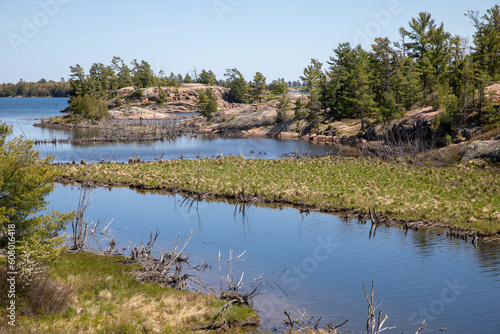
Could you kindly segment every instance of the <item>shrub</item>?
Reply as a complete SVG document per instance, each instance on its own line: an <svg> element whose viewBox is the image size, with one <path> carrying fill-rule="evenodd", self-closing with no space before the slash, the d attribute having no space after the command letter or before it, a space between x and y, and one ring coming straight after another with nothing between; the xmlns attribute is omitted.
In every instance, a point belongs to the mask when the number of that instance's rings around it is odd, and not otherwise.
<svg viewBox="0 0 500 334"><path fill-rule="evenodd" d="M81 96L73 97L70 102L69 110L75 114L80 116L85 119L96 120L100 120L109 118L109 111L105 103L98 98L90 95Z"/></svg>
<svg viewBox="0 0 500 334"><path fill-rule="evenodd" d="M159 104L163 104L167 102L167 95L165 91L161 90L159 96L158 104L159 102Z"/></svg>
<svg viewBox="0 0 500 334"><path fill-rule="evenodd" d="M41 316L60 312L65 310L71 296L71 290L69 286L58 283L48 275L48 269L36 261L31 259L31 253L27 252L20 256L17 265L17 272L15 284L15 293L16 307L20 315L35 316ZM6 280L11 278L11 274L7 274L9 269L5 266L0 268L0 291L8 291L11 282ZM0 305L8 305L10 302L7 292L0 294Z"/></svg>

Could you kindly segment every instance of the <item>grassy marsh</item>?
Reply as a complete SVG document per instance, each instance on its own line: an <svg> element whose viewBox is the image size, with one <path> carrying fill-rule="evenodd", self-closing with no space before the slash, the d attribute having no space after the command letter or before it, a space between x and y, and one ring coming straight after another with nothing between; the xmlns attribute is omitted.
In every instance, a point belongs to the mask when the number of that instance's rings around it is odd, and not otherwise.
<svg viewBox="0 0 500 334"><path fill-rule="evenodd" d="M231 197L244 190L245 195L271 202L283 202L306 205L322 210L332 211L349 209L366 212L370 206L375 205L379 213L395 219L436 223L487 234L500 232L500 178L497 170L484 164L458 164L444 168L418 167L407 164L369 159L338 157L326 157L314 159L280 159L274 160L248 159L232 156L223 159L179 160L129 164L64 165L56 166L64 180L82 180L86 178L99 183L114 185L126 185L149 189L164 189Z"/></svg>
<svg viewBox="0 0 500 334"><path fill-rule="evenodd" d="M197 333L198 329L222 320L213 317L225 303L213 295L189 292L163 287L155 283L140 283L130 275L130 271L137 269L137 265L125 265L121 263L123 256L101 256L88 253L65 253L61 258L50 266L50 275L57 282L71 289L72 298L62 313L33 317L24 316L17 319L16 327L10 332L17 333L180 333ZM250 307L234 305L227 315L227 321L235 325L258 322L257 312ZM237 326L230 329L229 332L246 332Z"/></svg>

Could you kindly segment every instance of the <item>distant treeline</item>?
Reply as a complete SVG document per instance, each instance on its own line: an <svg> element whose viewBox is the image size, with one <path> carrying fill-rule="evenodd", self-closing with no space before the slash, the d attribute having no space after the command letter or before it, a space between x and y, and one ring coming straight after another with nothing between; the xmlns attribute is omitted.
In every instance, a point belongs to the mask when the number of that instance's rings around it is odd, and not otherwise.
<svg viewBox="0 0 500 334"><path fill-rule="evenodd" d="M15 96L28 97L69 97L69 82L62 81L60 82L49 81L42 79L37 82L26 82L21 79L17 84L10 83L6 83L0 84L0 97L11 97Z"/></svg>

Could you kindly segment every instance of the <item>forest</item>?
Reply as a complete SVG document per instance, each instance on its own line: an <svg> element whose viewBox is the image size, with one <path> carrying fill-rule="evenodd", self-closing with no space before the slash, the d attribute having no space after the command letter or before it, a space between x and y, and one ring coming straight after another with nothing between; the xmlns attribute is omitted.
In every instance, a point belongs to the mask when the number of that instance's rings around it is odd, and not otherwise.
<svg viewBox="0 0 500 334"><path fill-rule="evenodd" d="M48 81L42 78L37 82L26 82L21 79L17 84L10 83L6 83L0 84L0 97L12 97L16 96L27 97L67 97L69 93L69 83L62 80L60 82Z"/></svg>

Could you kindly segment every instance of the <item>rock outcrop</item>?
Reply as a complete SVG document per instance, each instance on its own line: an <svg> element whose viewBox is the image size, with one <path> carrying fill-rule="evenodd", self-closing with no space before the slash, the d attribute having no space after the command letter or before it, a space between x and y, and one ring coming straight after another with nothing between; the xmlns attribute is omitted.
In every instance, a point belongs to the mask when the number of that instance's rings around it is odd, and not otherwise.
<svg viewBox="0 0 500 334"><path fill-rule="evenodd" d="M476 159L482 159L490 161L496 163L500 163L500 135L490 140L478 140L468 144L464 149L460 152L462 157L461 160L465 162Z"/></svg>
<svg viewBox="0 0 500 334"><path fill-rule="evenodd" d="M406 115L388 123L382 123L370 128L366 131L365 138L370 141L387 140L387 139L397 141L411 139L417 137L424 139L430 139L432 136L432 132L430 129L431 124L442 111L440 110L436 110L431 107L427 107L414 110L407 113Z"/></svg>

